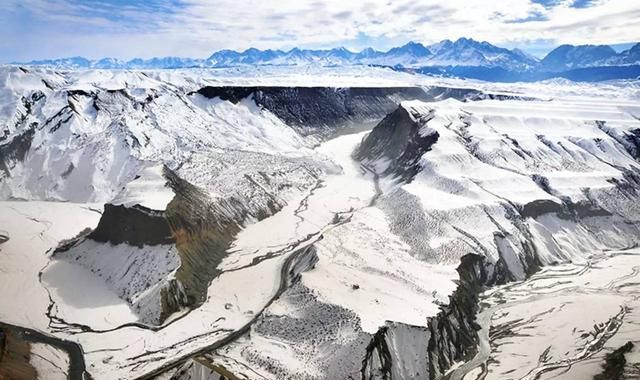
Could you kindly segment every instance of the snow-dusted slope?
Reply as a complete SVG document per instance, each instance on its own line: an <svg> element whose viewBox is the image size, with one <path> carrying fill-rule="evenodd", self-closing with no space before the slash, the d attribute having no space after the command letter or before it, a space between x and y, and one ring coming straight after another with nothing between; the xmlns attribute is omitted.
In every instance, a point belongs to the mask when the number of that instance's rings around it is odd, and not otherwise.
<svg viewBox="0 0 640 380"><path fill-rule="evenodd" d="M124 184L132 180L138 171L142 170L144 162L164 162L174 167L190 160L195 153L219 153L221 149L253 151L266 153L293 152L298 156L304 153L305 144L297 133L267 111L258 108L249 100L236 105L205 98L197 94L188 95L190 88L175 88L139 73L114 78L107 74L87 79L88 74L63 79L56 75L39 75L40 85L34 85L27 97L19 93L14 94L20 103L13 114L6 112L3 119L4 127L3 150L2 197L103 202L115 197ZM36 76L16 69L2 71L7 77L6 82L21 81ZM52 82L57 79L73 80L72 84L63 81L59 86ZM9 85L5 91L14 90Z"/></svg>
<svg viewBox="0 0 640 380"><path fill-rule="evenodd" d="M628 230L627 222L635 220L635 199L628 194L628 186L634 187L638 172L636 131L640 125L633 115L640 110L634 103L601 104L597 107L592 101L544 102L481 101L467 104L450 100L438 103L407 102L401 108L407 124L415 129L415 135L398 135L397 120L390 126L381 123L369 137L358 154L366 163L390 179L390 194L396 192L402 202L412 199L432 215L424 223L436 228L431 239L426 233L426 246L433 249L433 259L440 260L459 249L458 258L468 250L463 247L455 248L460 231L465 231L477 240L478 252L496 252L493 257L497 260L501 242L493 236L496 226L514 222L502 218L510 213L535 220L534 233L548 234L558 229L558 223L578 234L580 220L598 216L614 224L597 227L611 229L605 240L613 244L617 232L633 236L635 229ZM583 237L566 236L570 244L564 247L556 237L556 244L544 244L549 251L537 248L538 259L545 264L581 254L600 246ZM395 144L396 140L411 144L396 150L378 152L373 148ZM550 214L558 214L559 220L545 226ZM401 179L410 183L397 188L391 184ZM392 128L392 135L382 134L382 128ZM520 268L516 276L521 278L526 268Z"/></svg>
<svg viewBox="0 0 640 380"><path fill-rule="evenodd" d="M609 46L605 45L581 45L577 46L569 45L562 45L550 52L540 63L542 69L549 71L559 71L578 68L602 66L613 66L638 65L640 62L640 44L636 44L629 49L618 53Z"/></svg>

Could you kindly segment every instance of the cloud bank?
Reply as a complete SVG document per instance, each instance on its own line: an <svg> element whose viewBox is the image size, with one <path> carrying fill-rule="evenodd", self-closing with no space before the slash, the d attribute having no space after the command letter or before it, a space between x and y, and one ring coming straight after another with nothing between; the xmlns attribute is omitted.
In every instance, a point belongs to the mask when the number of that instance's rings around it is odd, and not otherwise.
<svg viewBox="0 0 640 380"><path fill-rule="evenodd" d="M291 47L320 48L342 46L355 50L370 46L383 49L412 40L429 44L445 39L469 37L508 47L519 46L532 53L541 53L561 43L584 44L613 44L640 41L640 3L627 0L512 0L481 2L474 0L449 0L445 2L406 0L373 0L357 1L335 0L282 0L277 2L252 0L108 0L4 0L0 5L0 60L9 61L81 55L93 58L108 56L123 58L162 56L207 57L212 51L226 48L241 50L249 47L286 49Z"/></svg>

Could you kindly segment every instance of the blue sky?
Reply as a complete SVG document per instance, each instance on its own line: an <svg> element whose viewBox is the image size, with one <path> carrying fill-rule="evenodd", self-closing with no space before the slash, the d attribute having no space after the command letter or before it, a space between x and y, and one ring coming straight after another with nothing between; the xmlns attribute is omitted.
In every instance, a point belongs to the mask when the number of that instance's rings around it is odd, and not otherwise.
<svg viewBox="0 0 640 380"><path fill-rule="evenodd" d="M84 56L89 58L112 57L127 59L135 57L174 56L207 57L214 51L224 48L242 50L250 47L287 49L293 47L322 48L344 46L354 51L370 46L382 50L413 40L427 44L446 39L469 37L507 47L518 47L540 57L558 44L612 44L619 49L640 40L640 2L629 0L514 0L492 1L462 0L433 1L407 0L282 0L278 1L252 0L1 0L0 5L0 61L5 62L73 56Z"/></svg>

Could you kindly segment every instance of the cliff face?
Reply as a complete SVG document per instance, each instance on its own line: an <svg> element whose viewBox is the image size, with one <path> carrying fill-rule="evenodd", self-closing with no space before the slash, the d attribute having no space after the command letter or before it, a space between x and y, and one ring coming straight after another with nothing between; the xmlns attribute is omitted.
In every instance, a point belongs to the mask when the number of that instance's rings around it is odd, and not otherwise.
<svg viewBox="0 0 640 380"><path fill-rule="evenodd" d="M63 378L74 380L81 380L91 378L86 369L81 347L76 343L48 335L41 332L0 322L0 378L4 379L27 380L43 378L50 378L54 379Z"/></svg>
<svg viewBox="0 0 640 380"><path fill-rule="evenodd" d="M344 88L310 87L205 87L198 90L197 93L208 98L218 98L236 103L245 98L252 98L256 105L271 112L287 124L293 126L303 135L319 135L325 138L340 132L341 127L348 124L356 124L377 121L395 109L398 103L404 100L414 99L427 100L434 98L420 87Z"/></svg>
<svg viewBox="0 0 640 380"><path fill-rule="evenodd" d="M166 220L171 229L181 264L175 273L175 280L185 297L186 303L178 306L192 308L197 307L206 299L208 285L220 272L218 266L225 256L233 238L240 230L247 217L247 211L242 204L233 200L213 200L203 191L179 177L171 171L165 171L170 186L176 194L172 201L167 205ZM169 300L164 302L178 301L177 297L168 291L163 298ZM269 215L278 209L273 210L265 210L264 215ZM167 315L176 310L168 309Z"/></svg>
<svg viewBox="0 0 640 380"><path fill-rule="evenodd" d="M204 302L210 282L222 272L218 267L225 256L233 239L251 215L247 205L234 198L214 200L203 190L181 178L177 174L165 167L163 171L165 185L174 194L164 210L153 210L139 204L106 204L98 226L92 231L71 242L67 242L54 253L57 259L80 263L104 278L117 292L133 306L143 322L160 326L171 314L196 308ZM257 212L258 220L277 212L281 205L269 203ZM107 264L108 256L105 251L110 247L120 252L119 263Z"/></svg>
<svg viewBox="0 0 640 380"><path fill-rule="evenodd" d="M479 294L489 282L490 269L486 265L484 257L471 254L462 258L457 270L460 277L457 288L450 297L448 302L435 317L429 318L428 327L413 326L399 323L389 323L378 331L373 337L367 349L362 368L362 379L439 379L454 362L472 358L478 343L477 326L474 321L475 315L479 308L478 303Z"/></svg>
<svg viewBox="0 0 640 380"><path fill-rule="evenodd" d="M362 142L355 153L355 158L361 161L366 165L371 166L379 162L381 174L398 176L407 181L414 177L420 170L419 162L423 155L430 150L432 145L437 142L439 135L436 131L431 130L426 127L431 115L412 115L409 110L399 106L395 111L386 116L367 136Z"/></svg>
<svg viewBox="0 0 640 380"><path fill-rule="evenodd" d="M105 204L103 215L97 227L88 236L89 239L99 242L108 243L115 245L124 243L141 248L145 245L156 245L171 244L175 242L173 235L165 216L163 212L149 209L143 206L137 205L129 207L122 205Z"/></svg>
<svg viewBox="0 0 640 380"><path fill-rule="evenodd" d="M25 380L34 379L38 378L38 374L33 365L29 363L30 353L30 346L28 342L21 339L12 331L6 328L0 329L0 378L6 379Z"/></svg>
<svg viewBox="0 0 640 380"><path fill-rule="evenodd" d="M296 128L303 136L318 135L326 138L341 133L345 125L374 123L396 110L399 103L406 100L436 101L453 98L463 101L469 101L485 99L497 99L502 100L524 98L514 95L490 94L476 89L441 87L351 87L343 88L321 87L220 87L206 86L192 93L201 95L209 99L217 98L235 103L248 98L252 99L256 105L271 112L287 124Z"/></svg>

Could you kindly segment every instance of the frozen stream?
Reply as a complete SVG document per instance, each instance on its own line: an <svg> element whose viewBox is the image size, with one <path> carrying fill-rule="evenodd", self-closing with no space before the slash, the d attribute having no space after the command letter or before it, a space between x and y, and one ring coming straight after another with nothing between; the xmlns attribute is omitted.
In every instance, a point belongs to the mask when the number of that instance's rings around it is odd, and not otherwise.
<svg viewBox="0 0 640 380"><path fill-rule="evenodd" d="M510 284L487 291L482 298L482 308L477 321L483 327L480 332L481 342L477 356L448 373L447 379L463 380L516 379L523 380L592 378L603 371L605 355L632 341L634 348L625 355L628 373L639 374L640 358L640 250L631 250L595 256L583 265L568 264L545 268L524 282Z"/></svg>

